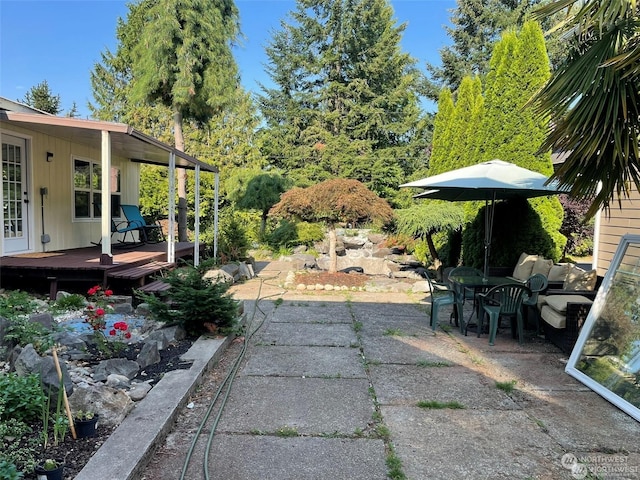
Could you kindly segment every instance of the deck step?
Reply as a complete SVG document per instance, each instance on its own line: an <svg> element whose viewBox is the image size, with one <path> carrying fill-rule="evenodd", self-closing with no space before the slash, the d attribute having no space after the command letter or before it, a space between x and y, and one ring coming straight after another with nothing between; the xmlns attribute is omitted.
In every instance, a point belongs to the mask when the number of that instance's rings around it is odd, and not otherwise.
<svg viewBox="0 0 640 480"><path fill-rule="evenodd" d="M168 270L174 268L175 264L171 262L166 262L154 261L149 263L111 272L110 270L107 274L108 278L113 278L125 280L141 280L144 284L144 279L148 276L158 273L164 270Z"/></svg>
<svg viewBox="0 0 640 480"><path fill-rule="evenodd" d="M162 280L157 280L140 287L137 290L147 293L156 293L166 291L170 289L171 285L167 283Z"/></svg>

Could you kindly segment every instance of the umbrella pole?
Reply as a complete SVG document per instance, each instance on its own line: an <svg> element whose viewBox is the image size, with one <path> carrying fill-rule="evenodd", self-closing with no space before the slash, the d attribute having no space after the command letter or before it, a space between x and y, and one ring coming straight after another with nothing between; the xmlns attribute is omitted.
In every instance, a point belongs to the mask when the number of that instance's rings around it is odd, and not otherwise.
<svg viewBox="0 0 640 480"><path fill-rule="evenodd" d="M494 190L493 197L491 201L491 205L489 205L489 200L485 200L485 230L484 253L484 269L483 274L485 279L488 278L489 268L489 264L490 248L492 236L492 230L494 218L495 206L495 200L496 194Z"/></svg>

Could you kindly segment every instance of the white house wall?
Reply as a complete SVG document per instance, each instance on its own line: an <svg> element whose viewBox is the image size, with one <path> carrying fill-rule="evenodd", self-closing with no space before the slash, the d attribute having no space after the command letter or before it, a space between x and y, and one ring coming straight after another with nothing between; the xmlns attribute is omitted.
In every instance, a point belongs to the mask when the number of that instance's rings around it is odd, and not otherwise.
<svg viewBox="0 0 640 480"><path fill-rule="evenodd" d="M18 137L27 138L27 160L31 176L28 180L31 189L30 204L33 251L47 251L69 249L89 246L100 239L100 219L82 220L74 220L73 203L73 158L78 158L100 162L101 153L99 148L94 148L62 138L55 137L13 125L8 129L2 128L2 132ZM121 188L121 203L138 205L139 200L139 186L140 174L139 165L124 158L112 157L112 166L120 168ZM50 242L44 245L40 242L42 232L42 212L40 191L41 187L48 188L48 193L44 199L44 232L50 236ZM53 153L52 162L47 162L47 152Z"/></svg>

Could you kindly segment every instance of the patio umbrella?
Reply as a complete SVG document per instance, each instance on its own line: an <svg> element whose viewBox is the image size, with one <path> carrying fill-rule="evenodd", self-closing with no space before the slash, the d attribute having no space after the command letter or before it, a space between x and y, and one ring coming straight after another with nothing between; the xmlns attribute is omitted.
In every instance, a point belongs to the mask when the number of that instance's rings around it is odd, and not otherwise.
<svg viewBox="0 0 640 480"><path fill-rule="evenodd" d="M484 267L484 276L488 277L488 264L496 199L500 200L516 198L530 198L565 193L569 190L561 190L556 182L549 182L548 177L538 173L501 160L493 160L486 162L454 170L430 177L400 185L400 187L414 187L427 189L414 198L424 198L439 199L451 201L485 201L485 214Z"/></svg>

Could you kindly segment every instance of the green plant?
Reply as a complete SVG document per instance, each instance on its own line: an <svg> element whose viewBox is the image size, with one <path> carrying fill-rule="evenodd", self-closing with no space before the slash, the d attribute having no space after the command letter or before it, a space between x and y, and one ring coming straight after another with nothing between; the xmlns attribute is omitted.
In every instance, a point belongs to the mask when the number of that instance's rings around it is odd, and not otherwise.
<svg viewBox="0 0 640 480"><path fill-rule="evenodd" d="M250 244L245 230L242 223L232 214L221 218L220 223L219 256L222 262L237 261L246 258Z"/></svg>
<svg viewBox="0 0 640 480"><path fill-rule="evenodd" d="M385 330L383 333L383 335L388 336L405 336L405 334L402 330L398 329L390 329L392 328Z"/></svg>
<svg viewBox="0 0 640 480"><path fill-rule="evenodd" d="M54 342L50 335L52 331L41 324L37 322L33 322L25 317L14 317L9 324L6 330L5 339L15 344L23 346L31 344L38 353L42 354L54 344Z"/></svg>
<svg viewBox="0 0 640 480"><path fill-rule="evenodd" d="M420 401L416 404L419 408L430 409L465 409L466 407L460 403L456 401L445 402L433 401Z"/></svg>
<svg viewBox="0 0 640 480"><path fill-rule="evenodd" d="M293 427L285 426L280 428L279 428L276 433L278 437L293 437L298 436L297 428Z"/></svg>
<svg viewBox="0 0 640 480"><path fill-rule="evenodd" d="M500 382L496 381L495 384L497 388L505 392L506 393L511 393L514 389L517 382L516 380L509 380L511 381Z"/></svg>
<svg viewBox="0 0 640 480"><path fill-rule="evenodd" d="M17 470L17 466L7 460L0 460L0 477L4 480L15 480L23 478L23 474Z"/></svg>
<svg viewBox="0 0 640 480"><path fill-rule="evenodd" d="M43 462L42 466L44 470L49 471L57 469L59 466L58 462L54 459L48 458Z"/></svg>
<svg viewBox="0 0 640 480"><path fill-rule="evenodd" d="M363 323L360 321L355 321L353 324L353 329L355 333L359 333L362 329L363 327Z"/></svg>
<svg viewBox="0 0 640 480"><path fill-rule="evenodd" d="M417 361L416 365L422 367L448 367L452 365L451 363L443 361L431 361L422 359L422 360Z"/></svg>
<svg viewBox="0 0 640 480"><path fill-rule="evenodd" d="M207 331L204 323L213 323L223 334L233 328L237 316L238 304L227 292L230 285L224 282L216 282L212 279L202 276L209 266L204 263L197 267L189 266L171 271L164 279L171 287L168 291L157 295L136 292L137 296L149 304L150 311L157 320L168 323L177 323L183 326L189 334L199 334Z"/></svg>
<svg viewBox="0 0 640 480"><path fill-rule="evenodd" d="M79 410L72 416L77 420L84 421L93 419L95 415L95 412L91 411Z"/></svg>
<svg viewBox="0 0 640 480"><path fill-rule="evenodd" d="M0 316L12 320L18 317L27 315L36 311L37 307L37 304L32 296L25 292L18 290L11 290L0 295Z"/></svg>
<svg viewBox="0 0 640 480"><path fill-rule="evenodd" d="M51 311L55 313L60 312L82 310L86 304L86 300L83 295L77 294L72 294L63 296L56 300L51 307Z"/></svg>
<svg viewBox="0 0 640 480"><path fill-rule="evenodd" d="M406 479L406 475L404 473L402 469L402 463L393 450L392 450L387 454L386 463L388 470L388 477L393 480L402 480Z"/></svg>
<svg viewBox="0 0 640 480"><path fill-rule="evenodd" d="M0 374L0 408L0 419L6 419L11 418L28 423L30 421L38 418L41 413L41 407L45 398L44 394L41 387L40 376L37 374L32 374L20 376L15 373L8 373L6 374Z"/></svg>

